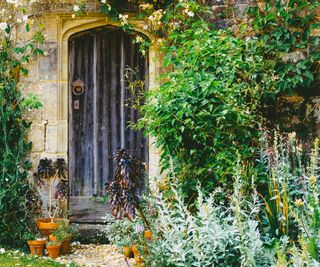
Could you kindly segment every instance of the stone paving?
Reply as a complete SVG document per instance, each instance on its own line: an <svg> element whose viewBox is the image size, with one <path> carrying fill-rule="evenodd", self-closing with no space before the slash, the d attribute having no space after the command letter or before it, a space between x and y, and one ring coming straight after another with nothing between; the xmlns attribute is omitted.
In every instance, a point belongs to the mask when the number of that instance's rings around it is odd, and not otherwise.
<svg viewBox="0 0 320 267"><path fill-rule="evenodd" d="M102 245L94 244L82 245L78 245L71 245L71 254L61 256L58 258L56 260L67 265L72 262L77 264L81 266L90 267L134 267L134 259L128 259L126 263L124 255L115 247L111 245Z"/></svg>

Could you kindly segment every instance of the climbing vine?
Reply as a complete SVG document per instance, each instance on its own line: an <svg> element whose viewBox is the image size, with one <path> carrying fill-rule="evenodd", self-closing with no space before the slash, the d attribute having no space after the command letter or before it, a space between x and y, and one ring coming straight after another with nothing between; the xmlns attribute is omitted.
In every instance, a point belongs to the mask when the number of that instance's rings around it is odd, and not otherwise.
<svg viewBox="0 0 320 267"><path fill-rule="evenodd" d="M265 58L274 62L274 67L277 74L277 91L282 94L291 94L295 92L306 95L309 95L316 90L316 87L319 83L320 37L315 34L320 27L319 13L320 1L314 1L302 0L298 1L294 0L283 1L279 0L273 1L267 0L262 8L252 7L248 10L248 18L252 20L248 23L252 26L253 34L266 43L266 49L264 55Z"/></svg>
<svg viewBox="0 0 320 267"><path fill-rule="evenodd" d="M29 38L23 43L17 43L13 37L14 31L23 29L27 34L35 21L29 16L28 9L30 1L22 2L10 0L0 2L1 17L0 26L0 138L0 243L5 246L25 246L24 239L24 234L29 231L31 224L31 219L32 215L39 207L39 200L32 185L28 181L28 171L31 167L31 163L28 159L28 155L31 149L31 143L27 141L27 133L30 127L31 123L25 119L25 115L28 110L35 108L39 108L41 104L35 95L23 96L19 82L20 76L28 73L27 65L31 59L43 53L35 44L43 40L40 28Z"/></svg>

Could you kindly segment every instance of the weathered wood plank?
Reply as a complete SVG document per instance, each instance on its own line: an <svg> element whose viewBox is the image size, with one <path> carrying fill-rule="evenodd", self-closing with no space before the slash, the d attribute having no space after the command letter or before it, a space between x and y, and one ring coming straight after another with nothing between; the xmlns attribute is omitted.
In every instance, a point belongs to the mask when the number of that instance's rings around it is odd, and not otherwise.
<svg viewBox="0 0 320 267"><path fill-rule="evenodd" d="M71 196L69 200L70 212L69 219L73 222L79 222L98 223L102 223L105 221L102 217L106 216L106 214L111 212L109 204L105 202L100 198L96 198L91 196Z"/></svg>

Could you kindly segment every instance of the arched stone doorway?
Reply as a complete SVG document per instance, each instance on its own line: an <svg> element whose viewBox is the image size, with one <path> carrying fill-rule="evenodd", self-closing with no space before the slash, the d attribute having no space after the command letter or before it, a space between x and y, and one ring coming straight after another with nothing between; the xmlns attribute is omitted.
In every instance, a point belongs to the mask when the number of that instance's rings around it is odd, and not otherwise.
<svg viewBox="0 0 320 267"><path fill-rule="evenodd" d="M128 127L128 122L136 122L140 115L132 107L134 95L128 88L125 77L125 72L127 67L135 70L138 79L147 80L148 74L148 57L144 57L139 51L138 44L134 43L135 34L124 33L120 28L109 26L96 28L74 34L69 39L68 45L69 65L68 93L69 103L68 108L69 112L68 119L68 153L70 170L69 179L71 187L69 203L70 219L77 222L103 222L102 218L107 211L107 205L104 200L104 183L113 176L113 154L117 147L126 148L139 159L148 162L148 143L141 131L136 131Z"/></svg>

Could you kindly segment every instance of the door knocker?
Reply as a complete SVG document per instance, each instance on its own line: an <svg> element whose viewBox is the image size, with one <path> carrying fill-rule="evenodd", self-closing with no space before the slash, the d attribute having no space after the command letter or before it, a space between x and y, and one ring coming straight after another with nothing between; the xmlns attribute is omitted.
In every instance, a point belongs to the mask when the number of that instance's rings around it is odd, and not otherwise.
<svg viewBox="0 0 320 267"><path fill-rule="evenodd" d="M85 85L83 81L79 79L75 81L72 84L72 90L73 94L79 96L83 94L84 93Z"/></svg>

